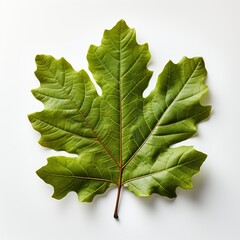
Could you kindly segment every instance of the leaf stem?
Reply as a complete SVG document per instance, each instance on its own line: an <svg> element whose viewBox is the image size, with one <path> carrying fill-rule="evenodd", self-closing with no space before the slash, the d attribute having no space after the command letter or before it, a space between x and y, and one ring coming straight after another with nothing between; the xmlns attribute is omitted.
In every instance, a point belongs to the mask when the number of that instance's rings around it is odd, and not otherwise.
<svg viewBox="0 0 240 240"><path fill-rule="evenodd" d="M118 213L119 203L121 191L122 183L121 185L122 179L122 170L123 170L121 167L120 171L118 183L118 189L116 202L114 214L114 218L117 219L118 219Z"/></svg>

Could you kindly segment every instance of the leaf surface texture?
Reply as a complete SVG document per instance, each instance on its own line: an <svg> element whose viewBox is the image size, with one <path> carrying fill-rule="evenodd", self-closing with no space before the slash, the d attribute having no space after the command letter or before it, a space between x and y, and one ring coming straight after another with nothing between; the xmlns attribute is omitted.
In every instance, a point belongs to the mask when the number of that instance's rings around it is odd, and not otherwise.
<svg viewBox="0 0 240 240"><path fill-rule="evenodd" d="M38 55L36 59L37 69L35 74L40 82L40 87L32 91L34 96L43 103L45 107L43 111L30 114L29 119L34 129L40 132L41 136L39 143L45 147L74 154L77 157L56 156L48 158L47 165L38 170L37 174L47 183L51 184L54 188L53 198L61 199L71 191L75 191L80 201L92 201L96 195L104 193L108 188L118 186L118 193L114 217L118 217L117 209L121 188L125 187L137 196L148 196L155 193L171 198L176 196L176 188L180 186L186 190L192 187L191 177L199 171L200 167L207 156L190 146L175 147L170 146L193 136L197 132L196 125L209 116L212 107L200 105L200 100L202 96L208 89L204 82L206 77L206 71L203 59L199 57L191 58L184 57L177 65L169 61L159 76L154 90L144 99L143 92L147 87L152 76L152 71L148 70L147 65L151 57L147 44L139 45L136 41L136 35L135 30L128 27L122 19L110 30L105 30L102 41L100 46L91 45L87 55L90 70L96 83L101 87L102 91L101 97L97 92L86 70L75 71L69 63L63 58L58 60L49 55Z"/></svg>

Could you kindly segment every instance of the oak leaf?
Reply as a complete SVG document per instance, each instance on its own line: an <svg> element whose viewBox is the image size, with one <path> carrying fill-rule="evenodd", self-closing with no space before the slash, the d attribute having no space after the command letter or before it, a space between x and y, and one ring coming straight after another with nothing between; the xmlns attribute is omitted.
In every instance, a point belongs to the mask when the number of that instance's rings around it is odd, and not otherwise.
<svg viewBox="0 0 240 240"><path fill-rule="evenodd" d="M148 196L155 193L172 198L176 197L176 188L180 186L185 189L192 188L191 176L199 171L200 167L207 156L190 146L170 147L174 144L189 138L197 133L196 124L210 115L211 106L201 106L200 101L203 94L207 92L207 87L204 83L206 74L203 58L199 57L191 58L184 57L177 65L169 61L158 78L156 87L147 97L143 98L143 92L146 88L153 73L147 69L147 65L150 59L150 55L147 44L139 45L136 41L135 30L128 27L122 19L110 30L105 30L101 45L97 46L91 45L87 55L90 70L96 82L101 88L102 94L98 94L86 71L82 70L77 72L72 67L64 58L57 60L51 56L43 55L36 56L37 69L35 73L41 84L39 88L32 90L34 96L43 103L45 107L43 111L30 114L29 119L34 129L40 132L41 136L39 143L43 146L56 150L76 154L76 157L56 156L48 158L47 165L38 170L37 174L47 183L54 187L53 198L60 199L64 197L71 191L76 191L80 202L91 202L96 195L101 194L111 187L118 187L114 217L118 219L118 204L122 186L126 188L137 196Z"/></svg>

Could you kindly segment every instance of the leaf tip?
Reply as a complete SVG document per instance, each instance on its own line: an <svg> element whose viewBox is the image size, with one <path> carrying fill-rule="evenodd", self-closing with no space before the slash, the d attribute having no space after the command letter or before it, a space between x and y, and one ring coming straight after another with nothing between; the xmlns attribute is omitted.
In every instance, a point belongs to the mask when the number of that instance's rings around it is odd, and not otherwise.
<svg viewBox="0 0 240 240"><path fill-rule="evenodd" d="M116 24L111 30L104 30L107 31L111 31L109 32L116 30L117 30L121 32L131 30L135 31L136 30L129 27L124 19L120 19Z"/></svg>
<svg viewBox="0 0 240 240"><path fill-rule="evenodd" d="M36 173L38 176L39 177L41 178L41 168L37 170Z"/></svg>
<svg viewBox="0 0 240 240"><path fill-rule="evenodd" d="M33 119L33 114L35 113L32 113L27 115L28 120L32 123Z"/></svg>
<svg viewBox="0 0 240 240"><path fill-rule="evenodd" d="M37 63L42 61L44 59L45 55L41 54L37 54L35 58L35 62Z"/></svg>
<svg viewBox="0 0 240 240"><path fill-rule="evenodd" d="M45 178L44 169L45 166L42 167L35 172L39 178L41 178L44 182L48 183L46 182L44 176Z"/></svg>
<svg viewBox="0 0 240 240"><path fill-rule="evenodd" d="M118 25L124 26L122 25L127 26L126 21L124 19L120 19L117 24Z"/></svg>

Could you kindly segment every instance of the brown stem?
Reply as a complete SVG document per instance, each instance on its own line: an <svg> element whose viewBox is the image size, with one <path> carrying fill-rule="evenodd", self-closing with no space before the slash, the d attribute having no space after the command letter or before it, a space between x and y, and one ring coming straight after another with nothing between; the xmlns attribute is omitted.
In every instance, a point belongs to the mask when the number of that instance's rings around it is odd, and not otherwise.
<svg viewBox="0 0 240 240"><path fill-rule="evenodd" d="M119 203L121 191L122 183L121 185L122 181L122 168L120 171L118 185L118 189L116 202L114 214L114 218L117 219L118 219L118 213Z"/></svg>

